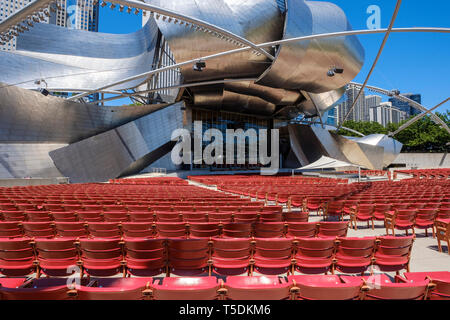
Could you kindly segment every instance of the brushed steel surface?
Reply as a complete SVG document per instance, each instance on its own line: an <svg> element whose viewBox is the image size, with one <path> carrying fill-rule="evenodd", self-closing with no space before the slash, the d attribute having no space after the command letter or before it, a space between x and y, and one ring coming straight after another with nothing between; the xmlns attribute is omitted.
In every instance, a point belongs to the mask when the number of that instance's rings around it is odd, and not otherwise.
<svg viewBox="0 0 450 320"><path fill-rule="evenodd" d="M363 167L372 170L379 170L383 169L384 163L384 148L380 146L366 144L364 143L360 143L355 139L348 139L342 136L340 136L334 133L331 133L335 139L338 144L341 151L347 158L349 162L359 165Z"/></svg>
<svg viewBox="0 0 450 320"><path fill-rule="evenodd" d="M383 157L383 163L385 167L386 167L393 163L400 153L402 149L403 145L398 141L385 135L381 134L371 134L373 135L368 135L364 137L355 139L358 143L362 144L366 144L374 146L379 146L384 148Z"/></svg>
<svg viewBox="0 0 450 320"><path fill-rule="evenodd" d="M36 89L40 87L33 82L38 79L45 79L49 88L69 89L74 92L101 86L142 72L152 70L158 29L154 20L150 19L144 27L135 33L127 34L108 34L69 29L49 24L37 24L27 32L21 33L17 40L17 50L13 52L0 52L0 81L29 89ZM118 90L132 87L140 84L143 80L136 80L125 85L114 86L109 90Z"/></svg>
<svg viewBox="0 0 450 320"><path fill-rule="evenodd" d="M181 102L167 107L163 109L111 130L50 152L50 156L61 173L65 176L69 177L71 182L99 182L118 177L126 172L130 172L133 166L144 168L151 164L146 162L141 159L147 157L146 161L154 161L158 159L150 154L171 141L171 135L174 130L183 127L181 108L185 105Z"/></svg>
<svg viewBox="0 0 450 320"><path fill-rule="evenodd" d="M291 43L281 45L276 60L271 67L269 72L265 74L259 83L265 85L287 89L299 89L313 93L321 93L342 88L358 74L362 67L364 59L364 50L356 36L347 36L343 37L336 37ZM344 12L337 6L328 2L295 0L288 0L286 22L283 39L318 34L352 30ZM329 77L327 75L328 70L334 66L344 68L344 73Z"/></svg>
<svg viewBox="0 0 450 320"><path fill-rule="evenodd" d="M178 12L209 22L244 38L254 43L268 42L280 39L282 33L283 17L274 0L256 0L252 1L236 0L187 0L181 1L145 0L150 4ZM211 54L236 49L235 45L208 33L201 32L159 19L157 22L158 26L168 42L177 62L181 62ZM264 56L258 56L249 51L220 58L208 60L206 69L202 72L194 72L191 66L182 67L181 71L184 79L187 83L192 82L232 78L257 77L270 66L271 61ZM268 52L273 54L273 49Z"/></svg>
<svg viewBox="0 0 450 320"><path fill-rule="evenodd" d="M66 146L68 144L48 143L0 143L0 178L27 178L31 177L38 178L46 178L61 177L62 175L57 169L49 155L49 152Z"/></svg>
<svg viewBox="0 0 450 320"><path fill-rule="evenodd" d="M164 105L154 105L101 107L97 105L76 103L52 96L45 96L38 92L0 83L0 143L4 142L13 143L33 142L72 143L114 128L121 125L139 118L164 107Z"/></svg>

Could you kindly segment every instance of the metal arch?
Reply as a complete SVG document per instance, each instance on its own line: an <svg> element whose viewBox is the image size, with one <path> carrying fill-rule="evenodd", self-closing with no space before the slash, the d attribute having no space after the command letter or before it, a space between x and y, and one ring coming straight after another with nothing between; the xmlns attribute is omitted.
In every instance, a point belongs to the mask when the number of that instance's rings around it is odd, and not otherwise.
<svg viewBox="0 0 450 320"><path fill-rule="evenodd" d="M389 136L394 136L400 132L404 130L416 122L424 117L428 114L431 114L431 112L443 105L449 101L450 101L450 97L448 98L437 105L431 109L424 113L420 114L415 117L411 119L407 122L398 128L394 133L390 133Z"/></svg>
<svg viewBox="0 0 450 320"><path fill-rule="evenodd" d="M423 112L428 112L429 110L427 109L422 105L402 95L396 95L395 97L404 102L408 103L413 107ZM436 115L432 113L431 114L432 120L437 124L442 126L446 131L450 133L450 129L445 122ZM386 95L392 95L390 91L376 87L367 85L366 88L373 91ZM362 84L352 82L348 84L359 88L363 87L362 86Z"/></svg>
<svg viewBox="0 0 450 320"><path fill-rule="evenodd" d="M91 90L81 94L69 98L69 100L75 100L91 94L96 93L114 86L125 83L169 70L174 69L191 64L199 60L207 60L250 50L253 48L248 47L231 50L207 56L200 57L176 64L153 70L109 84L103 87ZM257 47L269 47L284 43L331 37L351 35L378 34L387 32L387 29L379 29L377 30L357 30L313 35L281 40L258 44ZM414 27L410 28L402 28L392 29L391 32L405 33L408 32L425 32L446 33L450 33L450 28L441 28L419 27ZM423 106L421 110L424 110Z"/></svg>
<svg viewBox="0 0 450 320"><path fill-rule="evenodd" d="M379 50L377 55L367 76L362 86L348 111L339 125L338 130L347 119L353 110L357 103L373 72L380 58L388 39L399 12L402 0L397 0L396 8L395 9L389 26Z"/></svg>
<svg viewBox="0 0 450 320"><path fill-rule="evenodd" d="M214 32L221 36L227 37L234 40L239 43L247 45L261 54L264 55L272 61L276 59L269 53L263 49L258 47L250 41L224 29L204 21L197 19L178 13L142 2L131 0L115 0L109 2L140 9L146 11L154 12L166 16L184 21L193 25L197 25L204 28L208 31ZM37 0L29 5L18 11L0 24L0 33L5 31L13 26L21 23L25 20L27 16L32 15L39 11L44 6L46 6L55 1L49 0Z"/></svg>
<svg viewBox="0 0 450 320"><path fill-rule="evenodd" d="M357 131L353 129L351 129L343 126L340 128L356 134L362 136L360 137L364 137L367 135L361 134L363 133ZM337 126L336 129L338 129Z"/></svg>

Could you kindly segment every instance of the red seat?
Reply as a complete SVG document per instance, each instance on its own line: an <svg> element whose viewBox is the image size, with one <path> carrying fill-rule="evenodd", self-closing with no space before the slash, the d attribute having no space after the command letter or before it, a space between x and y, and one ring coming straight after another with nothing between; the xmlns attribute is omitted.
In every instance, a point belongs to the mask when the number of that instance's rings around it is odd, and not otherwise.
<svg viewBox="0 0 450 320"><path fill-rule="evenodd" d="M119 211L115 212L109 211L104 211L103 214L104 220L107 222L125 222L129 221L129 217L128 213L124 211L120 212Z"/></svg>
<svg viewBox="0 0 450 320"><path fill-rule="evenodd" d="M47 203L48 204L44 204L43 206L47 211L52 212L61 212L65 211L64 207L63 207L62 203L55 204L51 204Z"/></svg>
<svg viewBox="0 0 450 320"><path fill-rule="evenodd" d="M365 287L363 298L365 300L427 300L431 287L429 281L425 281L412 283L390 283L382 281L379 283L367 283L367 281L364 277ZM353 283L359 283L362 278L356 277L342 276L343 281L350 284Z"/></svg>
<svg viewBox="0 0 450 320"><path fill-rule="evenodd" d="M215 273L226 275L238 275L249 272L250 259L252 252L251 238L221 238L215 237L213 241L212 266Z"/></svg>
<svg viewBox="0 0 450 320"><path fill-rule="evenodd" d="M37 258L39 263L38 278L41 272L48 276L67 276L71 274L70 268L76 267L79 259L77 249L75 245L75 240L53 239L49 240L37 240L36 243Z"/></svg>
<svg viewBox="0 0 450 320"><path fill-rule="evenodd" d="M150 238L154 237L153 223L143 222L126 222L122 224L122 226L123 234L125 238Z"/></svg>
<svg viewBox="0 0 450 320"><path fill-rule="evenodd" d="M168 247L169 261L169 272L178 275L185 276L189 276L201 274L205 272L209 272L209 244L208 239L169 239L167 243Z"/></svg>
<svg viewBox="0 0 450 320"><path fill-rule="evenodd" d="M288 277L289 282L292 283L293 288L290 290L294 291L296 300L359 300L361 296L361 288L363 284L362 280L352 283L345 283L336 275L297 275Z"/></svg>
<svg viewBox="0 0 450 320"><path fill-rule="evenodd" d="M103 205L103 210L106 212L122 212L126 213L127 211L126 207L121 205Z"/></svg>
<svg viewBox="0 0 450 320"><path fill-rule="evenodd" d="M177 213L167 213L157 212L156 215L156 221L159 222L183 222L183 217L181 214Z"/></svg>
<svg viewBox="0 0 450 320"><path fill-rule="evenodd" d="M402 237L387 236L379 238L379 242L375 256L375 264L378 265L381 271L390 272L395 271L398 273L399 270L406 269L409 273L409 265L410 255L414 240L413 236L407 237Z"/></svg>
<svg viewBox="0 0 450 320"><path fill-rule="evenodd" d="M56 236L61 237L77 239L78 238L87 238L89 234L85 226L85 222L55 222L55 224Z"/></svg>
<svg viewBox="0 0 450 320"><path fill-rule="evenodd" d="M0 287L0 295L2 299L7 300L71 300L75 298L71 293L75 292L67 287L67 279L63 278L43 278L39 279L34 279L17 287Z"/></svg>
<svg viewBox="0 0 450 320"><path fill-rule="evenodd" d="M338 270L344 273L364 273L371 264L376 245L376 237L367 237L365 238L339 238L337 250L335 257L335 265Z"/></svg>
<svg viewBox="0 0 450 320"><path fill-rule="evenodd" d="M122 249L120 245L120 240L112 239L80 239L80 245L82 256L83 269L86 274L93 276L113 276L120 272L125 273L124 266L122 263L123 258L122 253Z"/></svg>
<svg viewBox="0 0 450 320"><path fill-rule="evenodd" d="M22 228L20 222L8 222L0 221L0 238L18 238L23 236L23 233Z"/></svg>
<svg viewBox="0 0 450 320"><path fill-rule="evenodd" d="M77 214L74 212L54 212L53 211L52 216L55 222L77 222L78 220Z"/></svg>
<svg viewBox="0 0 450 320"><path fill-rule="evenodd" d="M389 211L391 207L391 204L375 204L373 215L375 220L380 221L384 221L385 217L385 213Z"/></svg>
<svg viewBox="0 0 450 320"><path fill-rule="evenodd" d="M258 221L259 219L259 213L255 211L253 212L246 212L234 213L233 218L234 218L234 222L239 223L253 223Z"/></svg>
<svg viewBox="0 0 450 320"><path fill-rule="evenodd" d="M162 279L161 283L154 283L152 287L153 289L153 296L155 300L213 300L218 299L218 290L220 286L215 277L185 277L167 278L168 277Z"/></svg>
<svg viewBox="0 0 450 320"><path fill-rule="evenodd" d="M252 224L250 223L225 223L223 227L223 234L225 237L238 238L248 238L252 236Z"/></svg>
<svg viewBox="0 0 450 320"><path fill-rule="evenodd" d="M181 216L182 214L183 221L187 222L191 222L195 223L200 222L208 222L208 218L207 213L199 212L180 212Z"/></svg>
<svg viewBox="0 0 450 320"><path fill-rule="evenodd" d="M437 213L437 219L450 219L450 208L446 207L440 207Z"/></svg>
<svg viewBox="0 0 450 320"><path fill-rule="evenodd" d="M78 216L79 221L88 222L101 222L105 221L103 219L102 212L100 211L81 211L77 213L77 218Z"/></svg>
<svg viewBox="0 0 450 320"><path fill-rule="evenodd" d="M187 235L185 222L157 222L156 224L156 228L157 236L159 237L180 238L185 238Z"/></svg>
<svg viewBox="0 0 450 320"><path fill-rule="evenodd" d="M209 222L229 223L232 221L232 213L227 213L222 212L218 213L208 213L208 218Z"/></svg>
<svg viewBox="0 0 450 320"><path fill-rule="evenodd" d="M55 231L53 225L53 223L49 222L23 222L22 224L24 231L24 233L26 237L35 238L54 238L55 236Z"/></svg>
<svg viewBox="0 0 450 320"><path fill-rule="evenodd" d="M436 216L436 210L432 209L419 209L416 216L415 221L414 219L415 225L414 223L415 228L424 229L425 229L425 235L428 236L428 229L431 228L432 230L433 237L435 237L434 223Z"/></svg>
<svg viewBox="0 0 450 320"><path fill-rule="evenodd" d="M26 221L27 216L25 215L23 211L12 211L0 210L2 216L5 221L15 222L19 222Z"/></svg>
<svg viewBox="0 0 450 320"><path fill-rule="evenodd" d="M317 236L320 237L344 237L347 235L348 227L348 222L319 222L319 227Z"/></svg>
<svg viewBox="0 0 450 320"><path fill-rule="evenodd" d="M53 220L53 218L49 211L27 211L23 213L27 216L27 219L25 220L32 222L49 222Z"/></svg>
<svg viewBox="0 0 450 320"><path fill-rule="evenodd" d="M287 236L297 237L298 238L303 237L301 238L315 237L318 228L318 224L314 222L288 222L287 232Z"/></svg>
<svg viewBox="0 0 450 320"><path fill-rule="evenodd" d="M254 263L251 273L252 275L254 270L262 274L277 275L285 273L289 274L292 264L293 245L292 242L293 239L273 238L268 239L256 238L255 244Z"/></svg>
<svg viewBox="0 0 450 320"><path fill-rule="evenodd" d="M130 212L129 214L131 223L132 222L148 222L150 223L154 221L154 217L153 213L145 212Z"/></svg>
<svg viewBox="0 0 450 320"><path fill-rule="evenodd" d="M304 238L299 238L297 246L297 252L295 256L296 261L295 266L298 271L307 274L312 274L327 273L331 269L333 262L333 256L335 248L335 239Z"/></svg>
<svg viewBox="0 0 450 320"><path fill-rule="evenodd" d="M286 225L282 222L265 222L263 223L256 223L254 227L254 236L258 238L270 238L283 237L285 233L284 230Z"/></svg>
<svg viewBox="0 0 450 320"><path fill-rule="evenodd" d="M26 276L30 274L35 272L36 268L34 264L35 259L33 250L29 239L18 238L20 239L10 239L8 240L4 239L0 240L0 273L6 276L14 277L15 276Z"/></svg>
<svg viewBox="0 0 450 320"><path fill-rule="evenodd" d="M345 201L343 200L339 200L337 201L333 201L327 202L324 208L323 214L325 219L329 219L327 218L331 216L339 216L342 221L344 216L344 210L343 212Z"/></svg>
<svg viewBox="0 0 450 320"><path fill-rule="evenodd" d="M369 223L370 221L372 225L372 229L374 229L374 214L373 216L374 209L374 205L372 204L361 204L351 210L350 213L349 212L350 216L351 223L356 231L357 229L357 222L360 221L365 221L367 222L367 226L369 227Z"/></svg>
<svg viewBox="0 0 450 320"><path fill-rule="evenodd" d="M208 238L218 236L221 234L221 231L219 223L215 222L207 222L201 223L189 223L190 237L191 238Z"/></svg>
<svg viewBox="0 0 450 320"><path fill-rule="evenodd" d="M126 239L125 242L126 257L127 273L136 276L154 276L166 272L166 266L167 254L165 246L165 239Z"/></svg>
<svg viewBox="0 0 450 320"><path fill-rule="evenodd" d="M450 272L445 271L443 272L419 272L409 273L407 272L403 274L405 281L403 282L417 282L424 281L428 279L435 285L436 285L435 289L431 293L430 300L450 300Z"/></svg>
<svg viewBox="0 0 450 320"><path fill-rule="evenodd" d="M414 224L415 225L416 210L409 209L403 210L396 209L394 212L390 211L385 214L385 222L386 234L388 235L390 229L395 237L395 229L401 230L405 230L408 236L408 230L411 229L414 236L415 234Z"/></svg>
<svg viewBox="0 0 450 320"><path fill-rule="evenodd" d="M310 210L308 211L318 211L323 202L322 198L314 197L308 197L304 200L305 202L305 204L304 211Z"/></svg>
<svg viewBox="0 0 450 320"><path fill-rule="evenodd" d="M1 288L16 288L24 284L24 282L28 279L24 277L22 278L0 278L0 298L1 296Z"/></svg>
<svg viewBox="0 0 450 320"><path fill-rule="evenodd" d="M77 290L77 299L80 300L150 300L152 292L151 287L153 280L152 278L96 278L90 282L87 286L80 286Z"/></svg>
<svg viewBox="0 0 450 320"><path fill-rule="evenodd" d="M246 277L234 276L228 276L225 283L226 293L226 298L233 300L285 300L290 298L290 283L283 278L276 276Z"/></svg>
<svg viewBox="0 0 450 320"><path fill-rule="evenodd" d="M98 238L103 238L120 239L121 237L121 232L119 226L119 224L115 222L102 222L94 223L96 222L92 222L88 224L88 231L91 237Z"/></svg>
<svg viewBox="0 0 450 320"><path fill-rule="evenodd" d="M285 216L285 220L288 222L308 222L309 218L309 214L308 212L296 211L292 211L290 212L285 212L284 214Z"/></svg>
<svg viewBox="0 0 450 320"><path fill-rule="evenodd" d="M259 221L262 223L279 222L283 221L283 215L281 212L269 213L261 212L259 216Z"/></svg>

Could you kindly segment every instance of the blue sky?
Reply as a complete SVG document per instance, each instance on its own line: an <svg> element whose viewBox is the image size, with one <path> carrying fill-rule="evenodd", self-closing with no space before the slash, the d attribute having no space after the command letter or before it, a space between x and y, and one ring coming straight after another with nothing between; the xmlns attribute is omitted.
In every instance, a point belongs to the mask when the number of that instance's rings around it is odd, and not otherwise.
<svg viewBox="0 0 450 320"><path fill-rule="evenodd" d="M404 34L391 34L380 60L368 84L388 89L398 88L402 93L421 93L423 106L430 108L450 96L450 34L420 33L406 33ZM394 27L450 27L450 1L446 0L420 1L416 0L403 0L400 11ZM370 16L366 12L369 5L378 5L381 10L381 27L387 29L396 4L396 0L326 0L336 4L344 10L354 29L367 29L367 20ZM128 33L138 30L141 26L141 15L121 13L117 9L113 10L106 7L100 9L100 32L115 33ZM369 71L383 39L383 35L363 35L359 37L366 51L366 59L363 69L355 79L356 82L363 82ZM450 108L450 102L437 110L442 112Z"/></svg>

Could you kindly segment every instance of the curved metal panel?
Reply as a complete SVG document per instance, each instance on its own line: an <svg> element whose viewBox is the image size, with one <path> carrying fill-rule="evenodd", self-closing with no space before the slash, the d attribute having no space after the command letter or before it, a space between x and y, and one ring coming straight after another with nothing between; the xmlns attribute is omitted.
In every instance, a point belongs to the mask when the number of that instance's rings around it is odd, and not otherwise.
<svg viewBox="0 0 450 320"><path fill-rule="evenodd" d="M45 96L40 93L0 83L0 142L11 142L71 143L114 128L158 110L166 105L100 107L96 105L72 102L61 98L50 96Z"/></svg>
<svg viewBox="0 0 450 320"><path fill-rule="evenodd" d="M270 69L258 83L272 87L288 89L299 89L316 94L334 90L342 87L352 80L362 68L364 57L364 50L356 36L347 36L291 43L281 45L275 61ZM337 6L328 2L295 0L287 0L288 8L283 39L323 33L352 30L344 12ZM344 68L344 73L329 77L326 73L333 67Z"/></svg>
<svg viewBox="0 0 450 320"><path fill-rule="evenodd" d="M283 17L276 4L275 0L256 0L252 1L236 0L188 0L182 1L146 0L147 3L167 9L179 12L211 23L249 40L254 43L259 43L273 41L280 39L282 34ZM182 26L159 19L157 22L158 26L168 42L177 62L189 60L204 56L229 50L236 49L235 45L213 35ZM182 75L187 83L192 82L231 78L259 77L270 65L271 61L264 56L258 56L248 51L221 58L208 60L206 69L201 72L194 72L191 66L181 68Z"/></svg>
<svg viewBox="0 0 450 320"><path fill-rule="evenodd" d="M183 103L178 103L114 129L53 151L49 153L59 171L69 178L71 182L99 182L118 177L125 172L135 171L137 167L144 168L154 161L158 159L157 154L161 157L165 154L157 151L171 141L171 134L175 130L183 127L182 111Z"/></svg>
<svg viewBox="0 0 450 320"><path fill-rule="evenodd" d="M365 144L375 146L383 147L384 149L383 159L383 163L385 167L389 166L397 158L401 151L403 146L400 142L394 139L382 134L374 134L359 138L353 139L361 144Z"/></svg>
<svg viewBox="0 0 450 320"><path fill-rule="evenodd" d="M107 34L68 29L48 24L38 24L28 32L21 34L17 39L17 50L13 52L0 52L0 82L15 84L23 88L32 89L37 89L38 85L34 84L35 79L45 79L49 88L67 89L74 91L97 87L153 69L153 62L158 32L156 24L152 19L140 30L131 34ZM114 90L129 88L140 84L143 80L137 80L131 83L110 88Z"/></svg>
<svg viewBox="0 0 450 320"><path fill-rule="evenodd" d="M314 93L302 92L307 100L297 105L306 116L324 116L325 112L331 109L341 98L345 94L346 88L345 86L342 88L323 93L316 94Z"/></svg>

